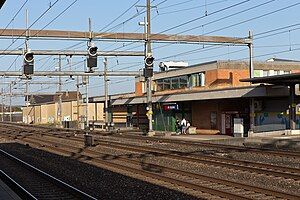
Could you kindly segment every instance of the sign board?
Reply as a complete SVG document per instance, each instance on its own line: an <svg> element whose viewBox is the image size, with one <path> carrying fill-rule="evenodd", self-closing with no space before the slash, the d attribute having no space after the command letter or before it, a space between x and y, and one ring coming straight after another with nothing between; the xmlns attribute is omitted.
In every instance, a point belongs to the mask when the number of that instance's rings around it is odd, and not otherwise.
<svg viewBox="0 0 300 200"><path fill-rule="evenodd" d="M163 105L163 109L164 111L175 110L179 110L179 108L178 104L166 104L168 105Z"/></svg>
<svg viewBox="0 0 300 200"><path fill-rule="evenodd" d="M238 136L243 137L244 130L243 119L244 118L234 118L234 134L235 136L240 135Z"/></svg>

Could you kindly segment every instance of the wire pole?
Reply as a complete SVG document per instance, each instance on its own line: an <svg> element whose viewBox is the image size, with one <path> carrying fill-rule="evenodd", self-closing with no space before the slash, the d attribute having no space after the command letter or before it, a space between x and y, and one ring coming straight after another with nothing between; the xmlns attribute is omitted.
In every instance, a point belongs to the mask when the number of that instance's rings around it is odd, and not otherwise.
<svg viewBox="0 0 300 200"><path fill-rule="evenodd" d="M3 123L4 119L4 90L3 88L2 88L1 92L2 90L1 95L2 109L2 114L1 119Z"/></svg>
<svg viewBox="0 0 300 200"><path fill-rule="evenodd" d="M89 107L88 109L89 101L88 89L89 81L89 77L86 77L87 81L86 79L86 88L85 86L86 92L85 90L86 94L86 108L85 112L86 110L85 114L86 116L85 125L85 130L88 131L89 131L89 118L88 114L90 113L88 111ZM88 132L87 133L88 135Z"/></svg>
<svg viewBox="0 0 300 200"><path fill-rule="evenodd" d="M28 51L28 47L29 33L28 27L29 21L29 14L28 9L26 9L25 18L26 31L25 46L25 50Z"/></svg>
<svg viewBox="0 0 300 200"><path fill-rule="evenodd" d="M80 112L80 106L79 108L80 104L80 100L79 95L80 97L79 84L80 86L79 80L79 76L77 76L77 85L76 83L77 91L77 128L80 128L80 122L79 124L80 118L80 114L79 116Z"/></svg>
<svg viewBox="0 0 300 200"><path fill-rule="evenodd" d="M253 53L253 35L252 31L249 31L249 36L248 36L251 41L248 45L249 49L249 74L250 78L253 78L254 76ZM254 98L251 98L250 101L250 129L249 134L252 134L254 132L255 122L255 117L254 102ZM248 136L249 138L249 135Z"/></svg>
<svg viewBox="0 0 300 200"><path fill-rule="evenodd" d="M62 80L60 76L59 75L58 84L58 124L59 122L58 126L61 127L62 125ZM58 68L59 66L59 72L61 72L61 55L59 55Z"/></svg>
<svg viewBox="0 0 300 200"><path fill-rule="evenodd" d="M104 85L105 101L105 127L107 128L105 128L108 132L108 84L107 71L107 67L108 61L106 57L104 59Z"/></svg>
<svg viewBox="0 0 300 200"><path fill-rule="evenodd" d="M10 95L9 104L10 104L9 107L9 113L10 111L9 118L10 122L12 122L12 86L10 83L10 93L9 97Z"/></svg>
<svg viewBox="0 0 300 200"><path fill-rule="evenodd" d="M148 77L147 80L147 104L148 110L149 128L148 135L153 135L152 116L153 113L152 108L152 89L151 91L152 85L152 77ZM147 0L147 23L144 25L147 26L146 39L146 53L145 57L149 57L152 56L151 43L150 37L151 31L151 4L150 0Z"/></svg>
<svg viewBox="0 0 300 200"><path fill-rule="evenodd" d="M26 87L25 91L27 95L29 93L28 89L29 91L29 87L28 80L26 80ZM26 99L25 100L26 102L25 103L27 108L29 106L28 97L28 95L25 96Z"/></svg>
<svg viewBox="0 0 300 200"><path fill-rule="evenodd" d="M4 113L5 106L4 105L6 101L6 97L4 93L4 87L3 89L4 85L2 88L2 122L4 122L4 115L5 111ZM5 80L5 75L3 78L3 83Z"/></svg>

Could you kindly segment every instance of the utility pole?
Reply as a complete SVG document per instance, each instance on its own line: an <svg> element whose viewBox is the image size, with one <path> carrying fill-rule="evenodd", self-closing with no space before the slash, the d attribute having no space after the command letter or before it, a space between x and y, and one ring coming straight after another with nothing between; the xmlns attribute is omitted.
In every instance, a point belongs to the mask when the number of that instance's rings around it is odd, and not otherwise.
<svg viewBox="0 0 300 200"><path fill-rule="evenodd" d="M249 52L249 74L250 78L253 78L254 76L254 72L253 55L253 35L252 31L249 31L249 35L248 37L251 42L248 44ZM255 125L255 117L254 102L254 98L251 98L250 101L250 130L248 134L248 138L250 135L251 134L253 134Z"/></svg>
<svg viewBox="0 0 300 200"><path fill-rule="evenodd" d="M6 97L4 93L4 87L3 89L4 85L2 88L2 122L4 122L4 117L5 111L4 113L5 106L4 105L6 101ZM5 76L3 76L3 84L5 80Z"/></svg>
<svg viewBox="0 0 300 200"><path fill-rule="evenodd" d="M28 9L26 9L25 18L26 31L25 46L25 51L27 52L28 51L28 47L29 33L28 27L29 21L29 16Z"/></svg>
<svg viewBox="0 0 300 200"><path fill-rule="evenodd" d="M77 85L76 83L77 91L77 121L78 125L77 123L77 128L80 128L80 122L79 124L80 118L80 114L79 116L80 112L80 99L79 95L80 97L79 84L80 86L79 80L79 76L77 76Z"/></svg>
<svg viewBox="0 0 300 200"><path fill-rule="evenodd" d="M29 87L28 80L26 80L26 84L25 93L28 94L29 92ZM29 101L28 96L27 94L25 97L25 99L26 97L25 102L27 108L29 106L29 102L28 99Z"/></svg>
<svg viewBox="0 0 300 200"><path fill-rule="evenodd" d="M105 101L105 106L104 104L105 110L105 128L107 132L108 130L108 124L109 126L108 121L108 84L107 71L107 67L108 61L106 57L104 59L104 85Z"/></svg>
<svg viewBox="0 0 300 200"><path fill-rule="evenodd" d="M4 88L2 88L1 92L2 90L1 94L1 98L2 106L1 104L2 108L2 113L1 120L3 123L4 119Z"/></svg>
<svg viewBox="0 0 300 200"><path fill-rule="evenodd" d="M58 114L57 112L58 116L58 124L59 122L58 126L61 127L62 127L62 80L60 75L58 78ZM59 55L58 64L58 69L60 73L61 71L61 55Z"/></svg>
<svg viewBox="0 0 300 200"><path fill-rule="evenodd" d="M148 110L149 128L148 135L150 136L154 135L152 123L152 117L153 113L152 106L152 77L148 77L147 80L147 106ZM147 0L147 23L144 25L147 27L146 38L146 53L145 57L151 57L152 55L151 42L150 38L151 32L151 4L150 0Z"/></svg>
<svg viewBox="0 0 300 200"><path fill-rule="evenodd" d="M85 108L86 106L85 114L86 118L85 123L85 130L88 131L89 131L89 117L88 113L89 114L88 110L89 100L88 90L89 82L89 77L86 77L85 89L86 91L85 90L86 96L86 104Z"/></svg>
<svg viewBox="0 0 300 200"><path fill-rule="evenodd" d="M9 113L10 111L9 117L9 121L12 122L12 84L10 84L9 90L10 88L10 93L9 98L10 96L9 103L9 111L10 109Z"/></svg>

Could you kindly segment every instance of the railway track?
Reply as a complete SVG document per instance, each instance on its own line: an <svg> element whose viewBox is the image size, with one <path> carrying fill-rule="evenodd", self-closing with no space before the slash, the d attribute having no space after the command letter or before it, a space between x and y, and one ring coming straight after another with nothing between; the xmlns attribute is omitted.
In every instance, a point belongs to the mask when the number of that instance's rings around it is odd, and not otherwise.
<svg viewBox="0 0 300 200"><path fill-rule="evenodd" d="M296 152L283 150L276 150L276 151L268 149L261 149L249 147L234 146L230 145L220 144L215 144L203 142L187 141L165 138L150 137L133 134L111 134L107 132L102 132L96 131L93 135L97 137L99 135L105 135L116 138L122 138L139 140L146 141L160 142L167 143L183 145L199 147L199 146L207 148L219 149L223 149L225 151L231 151L244 152L258 154L262 154L283 157L300 158L300 152ZM54 128L45 127L41 126L37 126L11 123L7 124L1 124L0 122L1 126L14 127L19 128L19 130L24 131L24 126L26 129L30 129L35 132L41 131L45 133L51 131L59 131L63 135L62 131L67 135L75 132L80 133L84 132L80 130L73 130Z"/></svg>
<svg viewBox="0 0 300 200"><path fill-rule="evenodd" d="M177 144L191 146L200 147L198 146L218 149L222 149L226 151L234 151L251 153L260 154L264 154L282 157L285 157L300 158L300 152L296 152L281 150L276 150L276 151L268 149L261 149L249 147L245 147L229 145L221 144L215 144L204 142L187 141L175 139L162 138L152 137L142 136L138 136L135 134L112 134L114 135L109 135L110 137L121 138L133 139L140 140L158 142ZM94 135L97 136L97 134ZM105 135L107 134L102 134Z"/></svg>
<svg viewBox="0 0 300 200"><path fill-rule="evenodd" d="M84 161L88 160L94 164L99 165L105 168L111 169L111 168L123 171L133 171L141 175L155 179L162 180L169 183L197 191L201 191L210 195L218 196L223 198L236 199L246 199L246 197L253 199L277 199L300 199L300 196L270 189L257 187L251 185L231 182L233 181L224 180L168 167L119 157L114 160L115 155L105 155L98 151L95 151L89 148L67 145L68 141L76 142L79 145L83 145L84 141L82 137L75 137L71 132L57 133L50 129L33 129L32 126L27 134L27 129L22 126L17 126L17 131L11 130L8 136L12 139L15 139L21 142L32 145L55 152L62 153L79 159ZM228 159L209 156L189 155L193 152L188 153L159 149L147 146L132 145L111 141L96 139L95 143L100 146L127 151L149 155L169 158L187 162L199 163L238 170L250 173L256 173L261 175L274 176L287 179L300 180L300 170L296 168L283 167L259 163ZM54 142L55 139L64 140L65 142L58 141ZM8 126L8 130L15 126ZM237 196L229 196L233 194ZM100 159L105 157L107 159Z"/></svg>
<svg viewBox="0 0 300 200"><path fill-rule="evenodd" d="M102 156L101 152L93 151L93 150L80 148L47 140L44 138L33 138L23 137L23 140L32 145L41 146L50 150L74 156L77 155L81 159L86 160L110 167L124 170L137 172L144 176L146 176L162 180L185 187L226 198L235 199L257 199L255 198L263 199L267 199L271 197L274 199L291 199L300 198L300 196L285 193L267 189L268 188L261 188L253 186L210 177L180 170L164 166L159 166L154 164L142 163L129 159L121 158L117 159L120 163L99 159L98 158ZM165 175L157 174L157 170L164 172ZM147 172L150 170L154 170L154 172ZM176 175L177 179L172 178ZM134 169L131 165L135 165ZM129 164L131 166L125 166ZM181 180L189 180L187 181L183 181ZM224 188L221 190L218 188Z"/></svg>
<svg viewBox="0 0 300 200"><path fill-rule="evenodd" d="M230 168L235 170L239 170L272 176L281 177L289 179L300 180L300 169L294 168L284 167L273 165L268 164L245 161L238 160L225 158L221 157L216 157L205 155L193 155L193 152L187 152L173 151L154 148L152 147L120 143L119 142L107 141L95 140L96 144L106 147L135 152L144 153L158 157L163 157L185 161L197 163L201 163L221 167ZM78 142L83 143L83 138L68 136L70 137L64 138L68 141L74 141ZM49 133L42 133L41 135L55 138L58 137L63 139L64 137L60 135L53 135ZM30 137L28 134L26 137ZM32 134L33 138L35 136Z"/></svg>
<svg viewBox="0 0 300 200"><path fill-rule="evenodd" d="M134 152L144 153L150 156L160 157L164 157L178 160L196 163L201 163L214 166L230 168L235 170L239 170L272 176L280 177L297 180L300 180L300 169L266 164L232 159L202 155L195 155L191 152L185 153L187 152L174 151L159 149L151 147L120 143L119 142L95 140L96 144L101 146ZM52 137L54 138L58 137L70 141L75 141L82 144L84 142L82 138L75 137L71 137L65 138L61 136L54 136L50 134L43 133L42 136Z"/></svg>
<svg viewBox="0 0 300 200"><path fill-rule="evenodd" d="M1 169L2 169L0 175L2 180L13 189L23 199L43 199L47 200L58 199L96 199L91 196L70 185L31 165L12 155L7 152L0 149Z"/></svg>

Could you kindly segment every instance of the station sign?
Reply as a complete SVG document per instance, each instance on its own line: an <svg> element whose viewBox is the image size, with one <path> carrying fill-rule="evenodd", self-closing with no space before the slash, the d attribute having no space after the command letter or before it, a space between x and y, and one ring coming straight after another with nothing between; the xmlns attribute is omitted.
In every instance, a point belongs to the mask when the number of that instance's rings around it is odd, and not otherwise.
<svg viewBox="0 0 300 200"><path fill-rule="evenodd" d="M168 105L163 105L163 109L164 111L175 110L179 110L179 105L177 104L166 104Z"/></svg>

